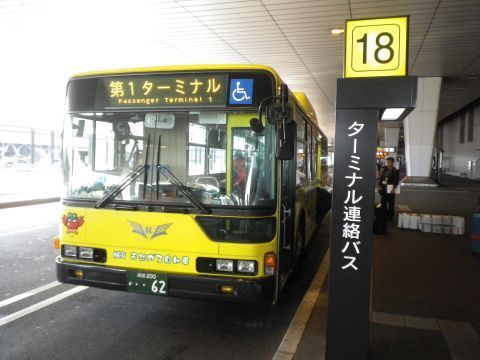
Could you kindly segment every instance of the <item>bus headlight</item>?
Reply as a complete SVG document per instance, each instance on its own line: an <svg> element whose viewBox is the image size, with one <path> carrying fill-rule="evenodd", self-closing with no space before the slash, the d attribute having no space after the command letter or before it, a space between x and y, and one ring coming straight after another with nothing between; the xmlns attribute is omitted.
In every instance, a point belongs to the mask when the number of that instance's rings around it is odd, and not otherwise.
<svg viewBox="0 0 480 360"><path fill-rule="evenodd" d="M217 271L228 272L233 272L234 266L233 267L234 263L233 260L220 259L216 259L216 269Z"/></svg>
<svg viewBox="0 0 480 360"><path fill-rule="evenodd" d="M239 260L237 263L237 270L238 272L249 273L254 273L255 271L255 263L256 262L252 261Z"/></svg>
<svg viewBox="0 0 480 360"><path fill-rule="evenodd" d="M64 245L63 248L63 255L67 257L77 257L77 248L76 246Z"/></svg>
<svg viewBox="0 0 480 360"><path fill-rule="evenodd" d="M107 253L105 249L94 248L88 247L69 245L61 245L61 252L63 257L70 258L74 258L86 261L92 261L96 262L105 263L107 259Z"/></svg>
<svg viewBox="0 0 480 360"><path fill-rule="evenodd" d="M197 272L202 273L227 273L232 275L247 276L254 276L258 274L258 262L254 260L246 260L224 259L209 258L203 257L198 257L196 260L196 268Z"/></svg>
<svg viewBox="0 0 480 360"><path fill-rule="evenodd" d="M93 248L83 247L79 247L79 258L83 259L87 259L92 260L93 258Z"/></svg>

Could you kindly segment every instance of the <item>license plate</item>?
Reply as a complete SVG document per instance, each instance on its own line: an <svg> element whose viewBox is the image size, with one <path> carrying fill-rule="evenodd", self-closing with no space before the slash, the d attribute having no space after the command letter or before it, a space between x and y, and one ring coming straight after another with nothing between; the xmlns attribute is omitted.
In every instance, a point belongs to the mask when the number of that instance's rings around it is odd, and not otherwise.
<svg viewBox="0 0 480 360"><path fill-rule="evenodd" d="M162 273L139 271L127 271L127 291L134 292L157 295L166 296L168 295L168 282L167 275Z"/></svg>

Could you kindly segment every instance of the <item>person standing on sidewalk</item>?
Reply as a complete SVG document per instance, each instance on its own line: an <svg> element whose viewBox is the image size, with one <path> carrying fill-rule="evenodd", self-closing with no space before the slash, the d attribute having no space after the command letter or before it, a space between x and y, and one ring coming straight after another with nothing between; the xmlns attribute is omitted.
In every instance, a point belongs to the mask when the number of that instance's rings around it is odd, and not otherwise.
<svg viewBox="0 0 480 360"><path fill-rule="evenodd" d="M379 178L378 189L381 196L381 202L382 206L386 209L389 220L392 220L394 216L395 206L395 191L399 183L399 173L395 166L394 167L395 160L392 156L386 159L387 164L381 173Z"/></svg>

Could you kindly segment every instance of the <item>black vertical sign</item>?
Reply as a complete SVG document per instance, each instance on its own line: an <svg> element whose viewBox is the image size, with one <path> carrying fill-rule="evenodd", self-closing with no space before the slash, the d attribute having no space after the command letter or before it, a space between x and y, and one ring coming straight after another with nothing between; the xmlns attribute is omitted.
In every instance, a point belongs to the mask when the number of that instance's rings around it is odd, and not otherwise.
<svg viewBox="0 0 480 360"><path fill-rule="evenodd" d="M375 165L379 109L337 109L336 118L332 212L328 305L326 359L366 359L368 347L369 325L371 259L372 253L373 219L376 179Z"/></svg>

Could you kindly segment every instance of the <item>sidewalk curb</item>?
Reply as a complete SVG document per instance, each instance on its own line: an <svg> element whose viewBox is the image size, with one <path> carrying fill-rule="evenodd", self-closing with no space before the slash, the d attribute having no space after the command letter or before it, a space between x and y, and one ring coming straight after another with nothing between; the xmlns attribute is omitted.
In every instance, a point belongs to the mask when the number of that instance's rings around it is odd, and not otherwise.
<svg viewBox="0 0 480 360"><path fill-rule="evenodd" d="M328 273L330 254L330 249L328 249L317 272L312 281L309 288L305 294L303 299L296 312L285 335L272 360L290 360L294 358L299 346L313 310L316 302L320 295L321 290Z"/></svg>
<svg viewBox="0 0 480 360"><path fill-rule="evenodd" d="M28 200L23 200L10 202L6 202L0 203L0 209L1 209L26 206L33 205L42 204L46 203L59 202L60 201L60 197L50 197L52 198L47 198Z"/></svg>

